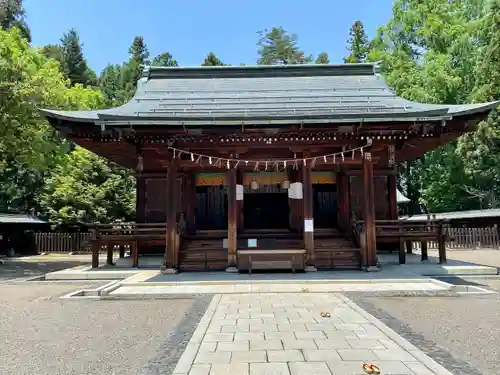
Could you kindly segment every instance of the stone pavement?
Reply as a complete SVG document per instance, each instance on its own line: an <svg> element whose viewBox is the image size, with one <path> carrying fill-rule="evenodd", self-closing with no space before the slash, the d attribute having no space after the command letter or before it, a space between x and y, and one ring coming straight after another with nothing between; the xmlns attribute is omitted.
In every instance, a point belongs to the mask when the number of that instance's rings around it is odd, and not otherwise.
<svg viewBox="0 0 500 375"><path fill-rule="evenodd" d="M282 375L351 375L364 374L361 367L364 362L377 364L383 375L452 375L449 372L407 341L341 294L327 293L257 293L253 294L219 294L215 296L187 346L174 371L173 375ZM320 312L329 312L332 317L322 317Z"/></svg>

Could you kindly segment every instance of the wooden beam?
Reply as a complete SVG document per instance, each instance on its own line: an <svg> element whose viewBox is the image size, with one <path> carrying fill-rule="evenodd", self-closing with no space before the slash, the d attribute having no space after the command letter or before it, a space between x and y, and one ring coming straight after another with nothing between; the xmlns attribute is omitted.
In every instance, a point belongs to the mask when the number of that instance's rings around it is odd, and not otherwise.
<svg viewBox="0 0 500 375"><path fill-rule="evenodd" d="M228 174L227 198L228 200L228 265L227 272L236 272L237 261L236 257L237 251L237 235L238 217L236 195L237 173L237 169L233 167L229 169Z"/></svg>
<svg viewBox="0 0 500 375"><path fill-rule="evenodd" d="M166 217L167 215L166 246L163 268L166 272L171 273L176 272L176 245L177 229L176 214L178 182L177 183L178 164L174 158L168 169L167 176L167 198Z"/></svg>
<svg viewBox="0 0 500 375"><path fill-rule="evenodd" d="M315 266L314 241L314 227L313 204L313 194L312 181L311 160L306 161L308 162L302 164L303 191L304 217L304 243L307 255L306 262L308 271L316 270Z"/></svg>
<svg viewBox="0 0 500 375"><path fill-rule="evenodd" d="M374 191L373 172L373 165L371 157L371 153L368 152L364 154L363 165L363 171L364 199L363 216L365 228L365 238L366 266L365 264L367 270L373 270L377 269L376 239L375 216Z"/></svg>
<svg viewBox="0 0 500 375"><path fill-rule="evenodd" d="M184 200L184 204L186 219L186 228L189 233L194 233L196 230L195 216L196 202L196 184L195 177L194 173L190 173L185 176L184 182L185 180L184 192L183 196Z"/></svg>
<svg viewBox="0 0 500 375"><path fill-rule="evenodd" d="M397 196L396 175L392 174L387 176L388 203L389 207L389 219L392 220L397 220L398 218Z"/></svg>
<svg viewBox="0 0 500 375"><path fill-rule="evenodd" d="M337 173L337 184L339 204L338 217L338 221L340 229L344 232L349 232L350 230L351 215L350 214L350 203L349 180L349 176L344 172L342 171Z"/></svg>
<svg viewBox="0 0 500 375"><path fill-rule="evenodd" d="M137 173L136 176L136 223L144 223L146 219L146 180L145 176L141 173Z"/></svg>

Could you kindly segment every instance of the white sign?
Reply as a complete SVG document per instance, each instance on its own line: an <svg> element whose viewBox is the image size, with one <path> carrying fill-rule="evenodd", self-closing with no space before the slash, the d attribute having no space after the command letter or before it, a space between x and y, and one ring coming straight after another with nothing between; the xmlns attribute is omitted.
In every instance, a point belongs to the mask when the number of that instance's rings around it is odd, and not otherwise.
<svg viewBox="0 0 500 375"><path fill-rule="evenodd" d="M248 239L247 243L249 248L253 248L257 247L257 239Z"/></svg>
<svg viewBox="0 0 500 375"><path fill-rule="evenodd" d="M313 219L305 219L304 222L304 232L314 232L314 228Z"/></svg>
<svg viewBox="0 0 500 375"><path fill-rule="evenodd" d="M243 200L244 194L244 186L239 184L237 184L236 187L236 200Z"/></svg>
<svg viewBox="0 0 500 375"><path fill-rule="evenodd" d="M224 238L223 241L223 248L226 249L228 248L228 238Z"/></svg>
<svg viewBox="0 0 500 375"><path fill-rule="evenodd" d="M303 186L301 182L293 182L295 183L291 183L289 188L288 191L288 197L291 199L303 199Z"/></svg>

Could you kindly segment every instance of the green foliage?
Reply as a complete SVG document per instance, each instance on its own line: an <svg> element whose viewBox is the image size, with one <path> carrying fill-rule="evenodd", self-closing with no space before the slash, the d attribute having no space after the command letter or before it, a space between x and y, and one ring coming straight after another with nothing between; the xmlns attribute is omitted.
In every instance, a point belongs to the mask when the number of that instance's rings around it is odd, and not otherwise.
<svg viewBox="0 0 500 375"><path fill-rule="evenodd" d="M329 58L328 53L324 52L323 52L319 54L315 61L315 64L329 64Z"/></svg>
<svg viewBox="0 0 500 375"><path fill-rule="evenodd" d="M205 66L225 66L225 64L212 52L210 52L205 58L202 64L200 65Z"/></svg>
<svg viewBox="0 0 500 375"><path fill-rule="evenodd" d="M0 2L0 28L4 30L8 30L15 27L19 29L22 36L25 39L31 44L31 32L25 20L25 12L24 8L22 4L22 0L4 0Z"/></svg>
<svg viewBox="0 0 500 375"><path fill-rule="evenodd" d="M369 44L368 39L363 26L362 22L358 20L352 26L349 33L350 37L347 48L351 52L348 56L344 58L344 63L360 63L365 62L369 51Z"/></svg>
<svg viewBox="0 0 500 375"><path fill-rule="evenodd" d="M121 102L124 103L131 99L135 93L137 82L141 75L145 65L149 65L149 52L142 36L136 36L132 44L129 49L130 60L122 66L120 73L120 90L119 97Z"/></svg>
<svg viewBox="0 0 500 375"><path fill-rule="evenodd" d="M166 52L157 56L152 60L151 65L153 66L174 67L178 66L177 60L173 59L173 58L171 54L167 52Z"/></svg>
<svg viewBox="0 0 500 375"><path fill-rule="evenodd" d="M78 84L87 85L95 85L96 81L96 77L94 72L90 70L83 55L82 46L80 42L79 37L75 29L70 29L67 34L66 32L61 39L62 69L66 77L70 80L72 85ZM54 52L53 47L51 52Z"/></svg>
<svg viewBox="0 0 500 375"><path fill-rule="evenodd" d="M103 71L100 76L98 81L99 83L99 87L103 94L106 100L106 106L110 108L118 106L124 103L123 102L121 94L121 72L122 68L120 65L116 65L108 64Z"/></svg>
<svg viewBox="0 0 500 375"><path fill-rule="evenodd" d="M86 223L120 221L128 221L133 220L135 209L135 178L121 168L115 166L94 154L78 146L74 151L63 156L62 160L46 177L44 189L39 199L40 206L51 222L57 225L74 225L80 223Z"/></svg>
<svg viewBox="0 0 500 375"><path fill-rule="evenodd" d="M297 35L289 33L281 27L275 27L270 30L264 30L259 32L260 38L258 44L258 48L259 58L257 63L260 65L277 65L300 64L306 64L312 61L312 56L305 56L305 53L298 48Z"/></svg>

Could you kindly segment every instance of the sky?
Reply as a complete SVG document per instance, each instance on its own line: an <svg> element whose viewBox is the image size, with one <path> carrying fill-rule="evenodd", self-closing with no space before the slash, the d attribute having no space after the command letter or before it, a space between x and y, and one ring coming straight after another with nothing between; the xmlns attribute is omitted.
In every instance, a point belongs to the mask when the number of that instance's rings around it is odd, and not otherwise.
<svg viewBox="0 0 500 375"><path fill-rule="evenodd" d="M315 56L321 52L328 52L331 63L341 63L346 53L346 43L351 25L357 20L362 21L369 36L373 36L377 27L386 23L391 15L392 0L308 0L254 0L242 2L223 0L72 0L24 0L27 20L32 32L33 44L40 46L59 43L61 36L72 27L78 31L89 66L99 73L108 63L119 64L128 59L128 48L136 35L143 36L152 57L164 52L170 52L181 66L199 66L207 54L212 51L226 64L255 64L257 57L258 30L281 26L289 32L297 34L299 47L308 54Z"/></svg>

